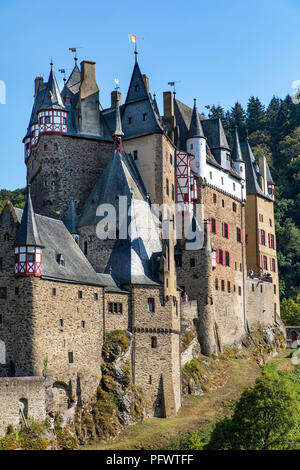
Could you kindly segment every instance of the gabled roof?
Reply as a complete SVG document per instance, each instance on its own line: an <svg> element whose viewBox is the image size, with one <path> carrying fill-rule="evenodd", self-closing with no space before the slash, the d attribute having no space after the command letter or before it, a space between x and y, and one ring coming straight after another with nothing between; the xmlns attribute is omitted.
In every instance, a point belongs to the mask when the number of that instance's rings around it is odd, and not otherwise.
<svg viewBox="0 0 300 470"><path fill-rule="evenodd" d="M27 198L25 206L22 215L22 219L17 234L14 244L14 246L29 246L42 247L43 245L40 238L35 216L32 204L30 193L30 187L28 184L27 191Z"/></svg>
<svg viewBox="0 0 300 470"><path fill-rule="evenodd" d="M264 193L261 187L260 182L260 177L259 168L254 156L248 140L247 138L246 142L241 144L241 148L243 159L245 163L246 179L246 194L256 194L269 200L273 200L269 196Z"/></svg>
<svg viewBox="0 0 300 470"><path fill-rule="evenodd" d="M203 131L198 111L196 104L196 99L194 99L194 106L190 124L187 138L200 137L204 137Z"/></svg>
<svg viewBox="0 0 300 470"><path fill-rule="evenodd" d="M47 109L65 110L65 109L56 79L55 75L53 71L52 65L51 64L51 69L45 92L44 97L42 104L38 110Z"/></svg>
<svg viewBox="0 0 300 470"><path fill-rule="evenodd" d="M157 107L146 88L143 76L142 75L138 63L135 63L125 103L121 109L122 125L125 139L142 135L150 134L156 132L161 133L166 131L157 112Z"/></svg>
<svg viewBox="0 0 300 470"><path fill-rule="evenodd" d="M205 137L207 138L208 144L211 150L222 148L230 150L221 120L218 117L213 119L206 119L202 120L202 125Z"/></svg>
<svg viewBox="0 0 300 470"><path fill-rule="evenodd" d="M243 159L240 144L237 128L236 126L235 131L235 135L232 150L232 160L235 162L243 162Z"/></svg>
<svg viewBox="0 0 300 470"><path fill-rule="evenodd" d="M62 221L43 216L36 214L35 216L37 229L39 233L41 242L43 245L42 270L42 278L56 280L64 282L71 282L83 284L90 284L100 286L105 286L103 279L99 278L97 274L67 229ZM14 208L18 220L22 226L23 214L22 209ZM57 261L57 254L61 254L64 256L65 266L61 266Z"/></svg>

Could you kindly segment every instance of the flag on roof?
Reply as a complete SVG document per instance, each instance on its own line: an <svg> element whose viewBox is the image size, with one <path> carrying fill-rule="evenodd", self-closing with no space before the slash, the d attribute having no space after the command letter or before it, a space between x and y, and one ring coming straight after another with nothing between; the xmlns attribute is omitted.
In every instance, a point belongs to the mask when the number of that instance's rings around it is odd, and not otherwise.
<svg viewBox="0 0 300 470"><path fill-rule="evenodd" d="M168 82L168 85L173 86L175 86L175 82L173 80L172 82Z"/></svg>
<svg viewBox="0 0 300 470"><path fill-rule="evenodd" d="M76 52L77 49L75 48L70 48L68 49L72 52Z"/></svg>
<svg viewBox="0 0 300 470"><path fill-rule="evenodd" d="M136 36L131 34L128 35L129 41L129 43L133 42L131 43L136 43Z"/></svg>
<svg viewBox="0 0 300 470"><path fill-rule="evenodd" d="M206 109L210 109L212 107L210 105L206 105L205 107Z"/></svg>

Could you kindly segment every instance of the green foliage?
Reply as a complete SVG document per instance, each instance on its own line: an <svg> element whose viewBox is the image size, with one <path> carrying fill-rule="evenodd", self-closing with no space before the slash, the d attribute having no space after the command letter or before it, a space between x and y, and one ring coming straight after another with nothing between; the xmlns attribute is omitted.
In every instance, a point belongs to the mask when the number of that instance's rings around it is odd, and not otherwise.
<svg viewBox="0 0 300 470"><path fill-rule="evenodd" d="M25 204L25 200L26 190L25 188L23 189L18 189L14 191L9 191L4 189L0 191L0 215L7 201L9 201L16 207L23 208Z"/></svg>
<svg viewBox="0 0 300 470"><path fill-rule="evenodd" d="M234 405L234 411L232 415L224 418L217 422L205 449L216 450L228 449L233 450L267 450L298 449L300 445L300 430L299 426L300 410L300 395L299 391L300 379L300 371L284 372L277 371L274 366L266 366L264 376L257 379L254 387L245 389L240 398Z"/></svg>
<svg viewBox="0 0 300 470"><path fill-rule="evenodd" d="M296 326L300 325L300 294L296 297L296 301L292 298L287 298L289 299L284 298L281 303L281 318L285 325Z"/></svg>

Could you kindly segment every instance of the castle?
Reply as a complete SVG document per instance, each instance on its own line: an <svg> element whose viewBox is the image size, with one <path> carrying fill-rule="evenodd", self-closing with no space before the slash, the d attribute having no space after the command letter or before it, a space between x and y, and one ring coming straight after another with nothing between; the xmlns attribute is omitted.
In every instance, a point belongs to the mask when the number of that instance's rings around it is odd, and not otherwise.
<svg viewBox="0 0 300 470"><path fill-rule="evenodd" d="M212 355L237 342L258 323L265 325L279 325L280 321L274 214L274 184L265 157L256 163L249 142L240 143L237 129L232 149L228 144L220 119L208 119L199 113L196 103L191 107L179 101L173 92L165 92L163 116L159 111L155 96L150 94L149 78L142 73L136 58L126 98L123 103L118 88L111 92L111 108L102 109L95 74L95 62L85 60L75 67L60 92L52 66L48 81L36 77L33 109L24 141L28 191L25 209L21 210L7 203L0 217L0 402L0 433L4 433L8 423L18 424L20 403L25 414L41 419L49 412L62 411L70 407L70 395L75 403L87 403L101 380L101 355L106 333L115 330L125 330L132 334L131 369L132 382L144 390L149 416L175 416L182 403L180 334L182 312L190 316L196 325L202 354ZM105 204L116 211L116 223L107 222L107 238L99 237L99 225L105 218ZM179 220L188 220L188 233L178 237ZM44 403L46 387L51 396L51 406ZM159 205L161 209L152 211L153 204Z"/></svg>

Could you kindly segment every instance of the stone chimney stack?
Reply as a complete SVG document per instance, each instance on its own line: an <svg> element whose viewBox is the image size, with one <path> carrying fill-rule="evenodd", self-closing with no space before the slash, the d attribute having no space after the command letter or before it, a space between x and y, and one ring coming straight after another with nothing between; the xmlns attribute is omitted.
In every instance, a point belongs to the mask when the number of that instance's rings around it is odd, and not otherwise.
<svg viewBox="0 0 300 470"><path fill-rule="evenodd" d="M266 158L264 155L260 155L259 160L259 167L261 178L261 184L263 192L267 195L268 194L267 179L267 173Z"/></svg>
<svg viewBox="0 0 300 470"><path fill-rule="evenodd" d="M102 131L100 119L99 100L99 90L95 76L95 62L85 60L81 62L81 82L78 103L77 102L78 117L78 121L80 132L87 134L100 136Z"/></svg>
<svg viewBox="0 0 300 470"><path fill-rule="evenodd" d="M121 92L118 90L113 90L111 93L111 107L116 107L118 103L118 106L121 106Z"/></svg>
<svg viewBox="0 0 300 470"><path fill-rule="evenodd" d="M164 103L164 113L163 120L165 125L166 125L170 139L174 142L174 138L176 126L176 122L174 110L174 99L173 92L169 91L163 93Z"/></svg>
<svg viewBox="0 0 300 470"><path fill-rule="evenodd" d="M142 75L144 82L145 86L148 93L149 93L149 77L145 74Z"/></svg>
<svg viewBox="0 0 300 470"><path fill-rule="evenodd" d="M34 99L36 99L38 91L38 89L40 85L40 83L43 83L43 77L38 76L38 77L35 78L34 87Z"/></svg>

